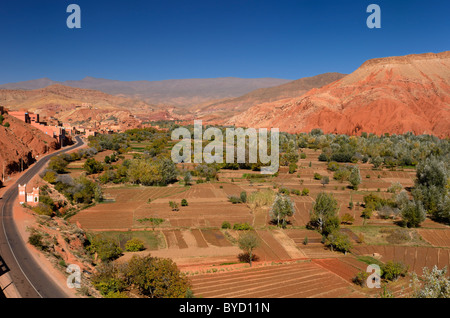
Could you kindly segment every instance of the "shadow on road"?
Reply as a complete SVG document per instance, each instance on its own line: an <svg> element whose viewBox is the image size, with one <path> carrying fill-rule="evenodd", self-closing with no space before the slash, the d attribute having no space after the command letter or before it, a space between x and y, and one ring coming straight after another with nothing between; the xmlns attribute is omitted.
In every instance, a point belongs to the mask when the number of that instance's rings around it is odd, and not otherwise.
<svg viewBox="0 0 450 318"><path fill-rule="evenodd" d="M1 256L0 257L0 276L1 276L5 274L10 271L10 270L6 264Z"/></svg>
<svg viewBox="0 0 450 318"><path fill-rule="evenodd" d="M10 270L8 266L6 264L1 256L0 257L0 276L1 276L9 272ZM5 298L7 298L6 297L3 292L2 288L0 288L0 299Z"/></svg>

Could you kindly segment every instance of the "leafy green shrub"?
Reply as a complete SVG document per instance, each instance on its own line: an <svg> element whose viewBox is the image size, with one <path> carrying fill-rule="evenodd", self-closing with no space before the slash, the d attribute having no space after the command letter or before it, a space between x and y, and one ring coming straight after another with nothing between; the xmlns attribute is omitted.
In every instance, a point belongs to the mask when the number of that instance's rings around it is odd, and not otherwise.
<svg viewBox="0 0 450 318"><path fill-rule="evenodd" d="M119 246L114 240L105 238L99 235L95 235L90 241L90 245L86 249L92 253L92 254L96 253L99 259L103 261L108 261L113 260L117 258L122 254L122 250Z"/></svg>
<svg viewBox="0 0 450 318"><path fill-rule="evenodd" d="M314 177L312 177L316 180L321 180L322 178L322 176L318 173L314 173Z"/></svg>
<svg viewBox="0 0 450 318"><path fill-rule="evenodd" d="M297 170L298 167L296 163L290 163L289 166L289 174L294 174Z"/></svg>
<svg viewBox="0 0 450 318"><path fill-rule="evenodd" d="M402 184L399 182L396 182L392 183L390 187L386 190L390 193L392 193L397 194L395 193L400 192L403 188Z"/></svg>
<svg viewBox="0 0 450 318"><path fill-rule="evenodd" d="M237 223L233 225L233 230L244 231L253 230L253 228L247 223Z"/></svg>
<svg viewBox="0 0 450 318"><path fill-rule="evenodd" d="M325 245L331 248L332 252L334 250L340 251L346 253L352 248L352 245L348 236L348 235L342 233L337 230L335 230L328 235L325 241Z"/></svg>
<svg viewBox="0 0 450 318"><path fill-rule="evenodd" d="M392 281L397 279L400 277L405 277L408 270L408 267L404 265L404 264L400 262L389 261L384 265L382 267L382 277L385 279Z"/></svg>
<svg viewBox="0 0 450 318"><path fill-rule="evenodd" d="M224 221L221 226L222 229L231 229L231 225L228 221Z"/></svg>
<svg viewBox="0 0 450 318"><path fill-rule="evenodd" d="M181 202L181 206L188 206L188 203L186 199L182 199Z"/></svg>
<svg viewBox="0 0 450 318"><path fill-rule="evenodd" d="M285 188L280 188L279 191L279 193L285 195L289 195L290 193L289 189Z"/></svg>
<svg viewBox="0 0 450 318"><path fill-rule="evenodd" d="M110 291L112 292L110 292L103 297L106 298L129 298L127 294L124 292L115 291L117 292Z"/></svg>
<svg viewBox="0 0 450 318"><path fill-rule="evenodd" d="M345 181L347 181L351 173L347 168L339 168L338 170L334 172L333 177L333 178L341 183L342 183Z"/></svg>
<svg viewBox="0 0 450 318"><path fill-rule="evenodd" d="M308 188L304 188L302 191L301 195L304 196L308 196L310 191Z"/></svg>
<svg viewBox="0 0 450 318"><path fill-rule="evenodd" d="M366 283L368 278L370 274L366 272L362 271L361 271L357 273L355 277L353 277L352 282L362 287L366 286Z"/></svg>
<svg viewBox="0 0 450 318"><path fill-rule="evenodd" d="M334 172L339 170L340 167L338 163L334 161L333 161L329 163L327 167L327 169Z"/></svg>
<svg viewBox="0 0 450 318"><path fill-rule="evenodd" d="M345 213L341 220L342 225L343 224L352 224L354 221L354 217L348 213Z"/></svg>
<svg viewBox="0 0 450 318"><path fill-rule="evenodd" d="M228 201L232 203L233 204L237 204L242 203L241 199L239 199L241 198L233 195L228 197Z"/></svg>
<svg viewBox="0 0 450 318"><path fill-rule="evenodd" d="M247 192L244 191L240 193L240 200L242 203L246 203L247 201Z"/></svg>
<svg viewBox="0 0 450 318"><path fill-rule="evenodd" d="M318 160L322 162L326 162L329 161L329 157L324 153L321 153L318 158Z"/></svg>
<svg viewBox="0 0 450 318"><path fill-rule="evenodd" d="M34 233L29 236L28 241L29 243L37 248L42 250L45 249L45 246L42 240L43 238L41 234L37 233Z"/></svg>
<svg viewBox="0 0 450 318"><path fill-rule="evenodd" d="M52 216L53 215L53 211L51 207L45 203L39 202L32 210L37 214L41 215Z"/></svg>
<svg viewBox="0 0 450 318"><path fill-rule="evenodd" d="M179 211L179 208L177 203L173 201L169 201L169 206L171 207L172 211Z"/></svg>
<svg viewBox="0 0 450 318"><path fill-rule="evenodd" d="M125 245L125 247L126 251L133 252L141 251L145 249L144 244L144 242L136 238L134 238L132 239L127 241Z"/></svg>
<svg viewBox="0 0 450 318"><path fill-rule="evenodd" d="M120 293L126 288L127 284L124 275L120 271L118 266L113 263L104 263L97 267L97 271L92 277L91 281L93 285L103 296L112 295L112 293Z"/></svg>
<svg viewBox="0 0 450 318"><path fill-rule="evenodd" d="M69 162L65 160L60 156L56 156L51 158L48 165L49 169L54 171L57 173L64 173L66 172L66 168L69 163Z"/></svg>
<svg viewBox="0 0 450 318"><path fill-rule="evenodd" d="M44 173L43 180L51 184L55 184L56 182L57 175L54 171L48 170Z"/></svg>

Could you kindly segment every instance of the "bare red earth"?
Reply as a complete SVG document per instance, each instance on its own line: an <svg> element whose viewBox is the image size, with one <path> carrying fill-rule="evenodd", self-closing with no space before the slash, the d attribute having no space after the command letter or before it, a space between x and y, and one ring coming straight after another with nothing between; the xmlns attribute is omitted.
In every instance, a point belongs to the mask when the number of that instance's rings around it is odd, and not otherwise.
<svg viewBox="0 0 450 318"><path fill-rule="evenodd" d="M310 131L315 128L321 128L325 133L356 134L363 132L379 134L412 132L416 134L432 134L442 137L450 136L450 51L437 54L433 53L376 59L368 61L350 75L319 89L313 89L300 97L265 103L252 107L244 113L235 116L226 123L247 127L276 127L283 131L294 133Z"/></svg>

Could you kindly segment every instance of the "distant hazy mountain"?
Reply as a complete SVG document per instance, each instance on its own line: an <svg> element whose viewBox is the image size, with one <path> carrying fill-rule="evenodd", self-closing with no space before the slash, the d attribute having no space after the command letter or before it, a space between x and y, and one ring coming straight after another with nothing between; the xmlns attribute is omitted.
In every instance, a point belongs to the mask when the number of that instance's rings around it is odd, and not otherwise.
<svg viewBox="0 0 450 318"><path fill-rule="evenodd" d="M346 76L346 74L336 73L326 73L315 76L303 78L280 85L272 87L258 89L241 96L208 103L194 107L191 110L198 112L235 111L244 111L253 106L261 103L278 101L278 100L297 97L305 93L314 88L319 88L338 80Z"/></svg>
<svg viewBox="0 0 450 318"><path fill-rule="evenodd" d="M270 78L249 79L235 78L190 79L155 81L122 81L87 77L78 81L73 81L57 82L46 78L16 83L11 83L0 85L0 89L38 89L57 84L73 87L97 90L109 94L140 99L152 104L166 104L178 106L189 106L210 101L240 96L257 89L270 87L279 85L292 81L290 80Z"/></svg>

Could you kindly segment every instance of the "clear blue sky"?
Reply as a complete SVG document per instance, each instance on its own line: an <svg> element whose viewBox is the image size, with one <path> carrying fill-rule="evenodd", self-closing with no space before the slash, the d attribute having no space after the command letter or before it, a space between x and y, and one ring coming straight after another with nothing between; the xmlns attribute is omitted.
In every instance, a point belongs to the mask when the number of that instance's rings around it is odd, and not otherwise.
<svg viewBox="0 0 450 318"><path fill-rule="evenodd" d="M46 77L60 81L72 79L79 80L87 76L123 80L155 80L193 78L237 77L248 78L270 77L292 79L328 72L351 73L369 58L450 50L450 1L446 0L272 0L147 0L143 1L129 0L23 0L19 1L0 1L0 83L16 82ZM382 29L368 29L366 7L373 2L381 6L382 13ZM73 2L81 7L81 29L68 29L66 8Z"/></svg>

